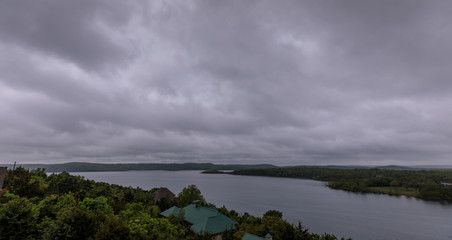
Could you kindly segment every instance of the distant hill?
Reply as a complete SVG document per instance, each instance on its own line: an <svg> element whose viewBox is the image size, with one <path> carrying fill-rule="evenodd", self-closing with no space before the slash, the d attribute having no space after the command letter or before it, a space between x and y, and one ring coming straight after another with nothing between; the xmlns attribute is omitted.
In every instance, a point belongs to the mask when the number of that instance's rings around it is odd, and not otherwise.
<svg viewBox="0 0 452 240"><path fill-rule="evenodd" d="M246 165L236 164L224 164L202 163L183 163L179 164L173 163L124 163L112 164L98 163L76 162L68 162L70 163L56 164L16 164L19 166L30 169L45 168L47 172L61 172L65 171L70 172L89 172L112 171L121 171L144 170L167 170L171 171L184 170L234 170L254 168L275 168L275 165L267 164ZM9 164L7 165L10 169L13 166Z"/></svg>
<svg viewBox="0 0 452 240"><path fill-rule="evenodd" d="M397 170L415 170L411 167L402 166L394 165L389 165L385 166L378 166L374 168L382 169Z"/></svg>
<svg viewBox="0 0 452 240"><path fill-rule="evenodd" d="M45 168L49 172L61 172L65 171L70 172L87 172L110 171L122 171L145 170L167 170L171 171L184 170L233 170L259 168L276 168L281 167L270 164L224 164L202 163L121 163L113 164L80 162L68 162L70 163L54 164L19 164L16 166L20 166L30 169ZM446 169L452 169L452 165L425 165L403 166L397 165L375 166L353 165L298 165L296 166L283 166L286 167L314 167L340 169L369 169L373 168L393 170L413 170ZM12 168L13 164L0 164L0 166L7 166L8 168Z"/></svg>

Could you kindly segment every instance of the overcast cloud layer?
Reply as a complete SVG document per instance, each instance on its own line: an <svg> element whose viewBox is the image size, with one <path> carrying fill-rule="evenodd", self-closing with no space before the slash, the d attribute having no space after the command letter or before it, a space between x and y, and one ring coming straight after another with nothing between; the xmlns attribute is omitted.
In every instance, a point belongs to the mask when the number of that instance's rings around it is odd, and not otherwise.
<svg viewBox="0 0 452 240"><path fill-rule="evenodd" d="M0 0L0 163L50 163L76 161L107 162L187 162L305 164L451 164L452 154L452 1L380 1L206 1L41 0L35 1Z"/></svg>

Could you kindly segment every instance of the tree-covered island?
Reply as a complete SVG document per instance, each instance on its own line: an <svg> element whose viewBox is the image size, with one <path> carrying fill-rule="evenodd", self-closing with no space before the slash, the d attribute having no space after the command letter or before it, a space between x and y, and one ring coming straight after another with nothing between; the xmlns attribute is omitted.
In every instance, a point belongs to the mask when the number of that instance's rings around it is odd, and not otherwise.
<svg viewBox="0 0 452 240"><path fill-rule="evenodd" d="M377 193L393 195L402 195L427 200L452 203L452 169L416 170L394 170L390 169L366 168L344 169L306 166L306 167L269 168L265 169L242 169L233 171L231 174L240 175L279 177L310 179L328 182L328 187L347 191L367 193Z"/></svg>
<svg viewBox="0 0 452 240"><path fill-rule="evenodd" d="M224 207L218 208L206 202L201 193L195 186L191 185L184 189L175 197L170 194L155 194L162 189L153 189L149 191L139 188L127 187L84 179L83 177L70 175L66 172L48 175L44 169L30 170L20 167L13 172L8 170L4 181L0 199L0 239L71 239L78 240L85 239L112 240L116 239L163 240L205 240L220 236L225 240L233 239L238 240L258 236L271 236L273 240L291 239L296 240L333 240L338 238L326 233L321 235L310 232L299 223L296 227L284 220L281 212L274 210L270 210L261 217L256 217L246 213L240 214L233 210L229 210ZM184 213L181 209L185 206L189 206L195 200L199 200L199 204L207 209L211 209L230 219L235 224L234 229L228 230L214 236L208 233L201 233L193 231L189 222L185 221ZM165 217L161 214L165 209L179 209L178 214L171 214Z"/></svg>

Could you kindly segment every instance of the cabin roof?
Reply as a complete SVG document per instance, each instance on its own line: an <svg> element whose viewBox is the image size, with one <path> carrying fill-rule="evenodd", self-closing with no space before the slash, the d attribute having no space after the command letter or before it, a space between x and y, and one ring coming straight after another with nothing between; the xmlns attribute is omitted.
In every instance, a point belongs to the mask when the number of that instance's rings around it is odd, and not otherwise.
<svg viewBox="0 0 452 240"><path fill-rule="evenodd" d="M247 233L245 233L241 240L265 240L265 238L263 237L258 236L253 234Z"/></svg>
<svg viewBox="0 0 452 240"><path fill-rule="evenodd" d="M197 233L201 233L206 232L210 234L215 234L223 232L232 229L236 229L236 221L224 215L218 211L216 207L212 206L208 207L203 207L199 206L195 207L192 203L183 208L184 210L184 220L192 224L191 230ZM172 207L162 212L161 215L167 217L172 214L178 216L180 209L176 207Z"/></svg>
<svg viewBox="0 0 452 240"><path fill-rule="evenodd" d="M175 198L175 194L171 192L168 188L164 187L162 187L158 189L153 193L154 195L154 201L159 201L163 198L168 198L170 200L174 200Z"/></svg>
<svg viewBox="0 0 452 240"><path fill-rule="evenodd" d="M162 215L166 217L168 217L172 214L173 215L178 216L179 210L179 208L175 206L172 207L160 213Z"/></svg>

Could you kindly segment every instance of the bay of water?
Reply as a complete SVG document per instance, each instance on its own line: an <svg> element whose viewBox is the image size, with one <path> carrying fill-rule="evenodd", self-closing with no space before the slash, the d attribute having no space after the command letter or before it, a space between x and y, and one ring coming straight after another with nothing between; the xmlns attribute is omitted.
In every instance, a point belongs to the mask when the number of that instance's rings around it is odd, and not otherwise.
<svg viewBox="0 0 452 240"><path fill-rule="evenodd" d="M84 176L89 179L126 186L139 187L149 190L155 187L167 187L177 195L183 188L194 183L201 191L207 202L215 204L219 207L225 205L229 210L233 209L241 213L247 212L256 216L261 216L268 210L273 209L283 212L283 218L295 224L299 221L312 232L321 233L327 232L337 236L350 237L356 240L389 239L436 240L452 240L452 205L443 204L404 197L398 197L374 194L361 194L329 189L323 182L299 179L246 176L238 176L222 174L202 174L198 171L129 171L125 172L79 172L70 174Z"/></svg>

